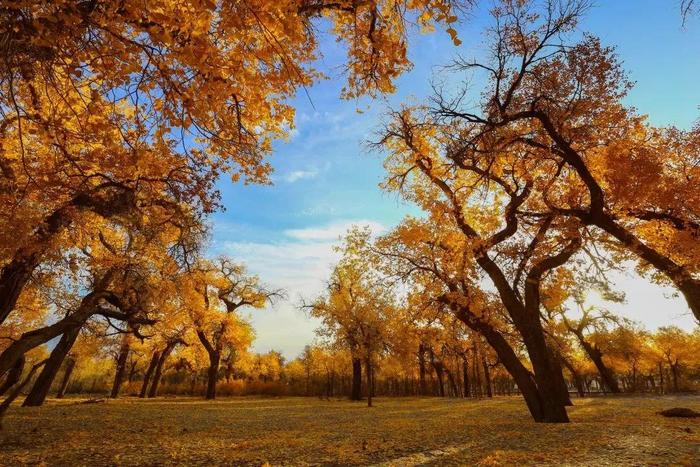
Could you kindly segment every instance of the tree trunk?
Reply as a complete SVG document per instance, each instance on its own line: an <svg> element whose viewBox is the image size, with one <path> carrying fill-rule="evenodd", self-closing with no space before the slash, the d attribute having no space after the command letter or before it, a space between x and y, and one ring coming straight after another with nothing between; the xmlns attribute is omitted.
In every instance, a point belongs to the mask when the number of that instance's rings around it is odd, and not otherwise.
<svg viewBox="0 0 700 467"><path fill-rule="evenodd" d="M670 364L671 372L672 376L673 390L675 393L679 392L678 375L678 363L673 363L675 364Z"/></svg>
<svg viewBox="0 0 700 467"><path fill-rule="evenodd" d="M14 387L8 396L0 405L0 429L2 429L2 420L6 412L9 408L12 403L20 394L22 390L27 384L31 379L39 367L40 367L47 361L45 360L41 362L34 365L30 370L26 377L19 383Z"/></svg>
<svg viewBox="0 0 700 467"><path fill-rule="evenodd" d="M77 327L64 333L58 343L54 348L51 353L39 376L36 380L30 392L23 402L23 406L40 406L44 403L53 382L60 368L75 342L80 332L81 327Z"/></svg>
<svg viewBox="0 0 700 467"><path fill-rule="evenodd" d="M110 398L117 398L126 373L127 365L127 361L130 349L130 342L127 334L123 338L118 355L114 380L110 396Z"/></svg>
<svg viewBox="0 0 700 467"><path fill-rule="evenodd" d="M95 188L92 192L79 194L45 218L33 233L26 246L16 251L11 261L0 270L0 324L2 324L12 311L23 289L49 247L54 238L66 227L70 225L74 218L73 213L77 210L89 210L105 218L109 218L128 211L134 206L135 199L133 189L113 187L111 184ZM0 370L0 375L4 373Z"/></svg>
<svg viewBox="0 0 700 467"><path fill-rule="evenodd" d="M432 348L430 348L429 353L431 364L436 374L436 377L438 381L438 388L440 397L445 397L444 378L444 373L443 369L442 362L436 361Z"/></svg>
<svg viewBox="0 0 700 467"><path fill-rule="evenodd" d="M112 269L102 277L99 281L100 290L95 290L84 296L78 310L55 323L42 328L23 333L20 338L12 342L0 355L0 376L5 374L15 363L20 357L30 350L41 345L62 334L77 327L81 327L88 318L99 311L98 304L105 294L103 287L107 287L117 269Z"/></svg>
<svg viewBox="0 0 700 467"><path fill-rule="evenodd" d="M497 354L500 361L513 378L525 401L531 415L536 422L551 422L557 420L551 420L548 413L545 409L545 403L532 374L522 363L506 339L489 324L479 319L466 310L453 308L458 318L473 330L482 335Z"/></svg>
<svg viewBox="0 0 700 467"><path fill-rule="evenodd" d="M565 356L560 355L560 359L571 375L575 386L576 386L579 397L585 397L585 386L581 376L570 361L564 357Z"/></svg>
<svg viewBox="0 0 700 467"><path fill-rule="evenodd" d="M152 383L148 394L148 398L153 398L157 396L159 384L161 380L163 368L166 361L170 353L176 344L168 343L165 348L160 354L156 365Z"/></svg>
<svg viewBox="0 0 700 467"><path fill-rule="evenodd" d="M600 374L602 382L611 393L621 393L617 380L617 378L612 369L607 367L603 360L601 351L596 347L588 342L584 337L577 334L578 339L580 343Z"/></svg>
<svg viewBox="0 0 700 467"><path fill-rule="evenodd" d="M206 399L211 400L215 399L216 395L216 389L219 365L220 361L220 352L215 351L209 353L210 365L207 372L207 378Z"/></svg>
<svg viewBox="0 0 700 467"><path fill-rule="evenodd" d="M427 395L426 376L425 346L421 343L418 350L419 372L419 381L420 395L423 396Z"/></svg>
<svg viewBox="0 0 700 467"><path fill-rule="evenodd" d="M372 390L373 382L373 370L372 366L371 357L367 357L365 363L366 374L367 382L367 388L368 386L367 395L367 406L372 408L373 388Z"/></svg>
<svg viewBox="0 0 700 467"><path fill-rule="evenodd" d="M64 397L66 392L71 375L74 369L77 361L73 358L68 358L61 383L57 392L56 398L61 399Z"/></svg>
<svg viewBox="0 0 700 467"><path fill-rule="evenodd" d="M493 396L492 388L491 383L490 370L488 364L484 355L482 353L482 363L484 374L485 380L485 384L487 397L492 398Z"/></svg>
<svg viewBox="0 0 700 467"><path fill-rule="evenodd" d="M5 394L10 388L19 382L24 369L26 359L22 354L18 360L15 363L7 374L4 382L0 387L0 396Z"/></svg>
<svg viewBox="0 0 700 467"><path fill-rule="evenodd" d="M351 395L350 399L354 401L358 401L362 399L362 368L361 359L353 357L352 360L352 380Z"/></svg>
<svg viewBox="0 0 700 467"><path fill-rule="evenodd" d="M466 398L470 397L471 393L469 375L469 367L466 352L462 356L462 371L463 375L464 397Z"/></svg>
<svg viewBox="0 0 700 467"><path fill-rule="evenodd" d="M454 376L452 372L449 368L445 367L444 370L447 376L450 387L452 391L452 396L455 397L459 397L459 392Z"/></svg>
<svg viewBox="0 0 700 467"><path fill-rule="evenodd" d="M155 369L158 363L160 356L159 352L154 351L148 367L145 373L143 382L139 396L141 398L145 398L147 394L149 383Z"/></svg>

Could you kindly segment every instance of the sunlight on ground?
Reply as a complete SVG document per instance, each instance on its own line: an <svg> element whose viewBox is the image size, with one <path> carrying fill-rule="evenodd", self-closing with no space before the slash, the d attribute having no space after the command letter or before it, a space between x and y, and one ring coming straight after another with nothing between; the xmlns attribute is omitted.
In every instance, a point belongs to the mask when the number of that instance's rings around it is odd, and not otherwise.
<svg viewBox="0 0 700 467"><path fill-rule="evenodd" d="M567 425L534 424L519 397L480 401L453 399L379 399L371 410L360 403L299 398L260 399L256 398L228 399L210 402L193 399L160 398L150 401L127 399L95 404L76 404L77 400L53 401L41 408L16 408L10 411L0 434L0 465L35 464L45 462L49 465L97 465L212 464L261 465L265 463L291 465L348 464L417 465L503 464L578 465L700 464L700 419L666 419L655 413L665 408L683 406L700 409L700 397L626 397L575 400L576 407L570 408L572 423Z"/></svg>

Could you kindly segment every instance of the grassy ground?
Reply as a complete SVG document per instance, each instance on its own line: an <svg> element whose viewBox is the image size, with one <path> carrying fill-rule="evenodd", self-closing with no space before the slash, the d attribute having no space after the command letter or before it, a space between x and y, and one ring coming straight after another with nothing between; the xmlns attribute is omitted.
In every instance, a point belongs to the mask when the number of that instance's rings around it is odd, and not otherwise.
<svg viewBox="0 0 700 467"><path fill-rule="evenodd" d="M299 398L268 399L248 398L227 399L211 402L189 399L119 400L96 404L78 404L76 400L52 401L40 408L14 408L8 413L0 437L0 465L44 464L53 465L220 465L264 465L372 464L395 465L592 465L700 465L700 419L666 419L655 413L665 408L683 406L700 410L700 397L624 397L579 399L569 411L573 423L565 425L534 424L530 419L520 398L501 398L479 401L430 398L420 399L377 399L374 409L358 403Z"/></svg>

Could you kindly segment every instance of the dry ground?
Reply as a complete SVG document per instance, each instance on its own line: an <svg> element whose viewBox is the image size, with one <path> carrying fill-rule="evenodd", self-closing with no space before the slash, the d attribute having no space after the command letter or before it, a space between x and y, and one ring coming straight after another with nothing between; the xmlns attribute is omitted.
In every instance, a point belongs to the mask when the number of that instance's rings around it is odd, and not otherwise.
<svg viewBox="0 0 700 467"><path fill-rule="evenodd" d="M46 464L51 465L264 465L329 465L370 464L395 465L700 465L700 419L667 419L655 414L658 410L681 405L700 411L700 397L623 397L578 399L569 411L573 423L565 425L534 424L530 419L520 398L501 398L479 401L430 398L420 399L377 399L374 409L352 402L297 398L264 399L256 398L237 398L208 402L192 399L117 400L98 404L77 404L76 400L52 401L40 408L12 408L7 416L0 437L0 465Z"/></svg>

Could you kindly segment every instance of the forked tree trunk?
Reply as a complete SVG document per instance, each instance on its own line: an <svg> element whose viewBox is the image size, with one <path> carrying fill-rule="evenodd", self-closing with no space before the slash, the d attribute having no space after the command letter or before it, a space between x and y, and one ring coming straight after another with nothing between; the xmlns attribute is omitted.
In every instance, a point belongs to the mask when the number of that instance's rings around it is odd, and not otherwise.
<svg viewBox="0 0 700 467"><path fill-rule="evenodd" d="M456 316L470 328L483 336L499 357L500 361L515 381L525 401L531 415L536 422L556 422L561 420L551 418L552 410L546 405L561 404L560 400L545 400L532 374L522 363L506 339L488 323L480 320L467 310L460 309L453 307ZM478 358L475 354L474 361ZM564 411L563 406L559 405ZM479 367L475 365L475 369Z"/></svg>
<svg viewBox="0 0 700 467"><path fill-rule="evenodd" d="M459 392L454 376L452 372L449 368L445 367L444 366L444 370L447 376L450 386L452 393L452 397L459 397Z"/></svg>
<svg viewBox="0 0 700 467"><path fill-rule="evenodd" d="M445 397L444 378L444 369L442 365L442 362L436 361L433 350L431 348L429 352L431 364L436 374L436 377L438 381L438 388L440 397Z"/></svg>
<svg viewBox="0 0 700 467"><path fill-rule="evenodd" d="M571 375L579 397L585 397L585 385L581 376L570 361L564 357L565 356L560 355L560 360L569 371Z"/></svg>
<svg viewBox="0 0 700 467"><path fill-rule="evenodd" d="M159 383L160 383L165 362L169 356L176 344L177 343L168 343L165 348L160 354L156 365L152 383L148 394L148 398L153 398L157 396L158 392Z"/></svg>
<svg viewBox="0 0 700 467"><path fill-rule="evenodd" d="M77 361L73 358L68 358L61 383L57 392L56 398L61 399L64 397L66 392L71 375L74 369Z"/></svg>
<svg viewBox="0 0 700 467"><path fill-rule="evenodd" d="M354 401L358 401L362 399L362 366L360 358L352 357L352 378L351 395L350 399Z"/></svg>
<svg viewBox="0 0 700 467"><path fill-rule="evenodd" d="M141 399L146 397L150 381L154 371L158 363L160 355L158 351L154 351L148 367L145 373L143 382L139 396Z"/></svg>
<svg viewBox="0 0 700 467"><path fill-rule="evenodd" d="M670 363L669 365L671 369L672 380L673 386L673 392L679 392L679 383L678 385L679 377L679 366L677 362L675 363Z"/></svg>
<svg viewBox="0 0 700 467"><path fill-rule="evenodd" d="M48 394L52 384L60 368L75 342L80 332L81 327L77 327L64 333L58 343L54 348L51 353L39 376L36 380L30 392L23 402L23 406L41 406L44 402Z"/></svg>

